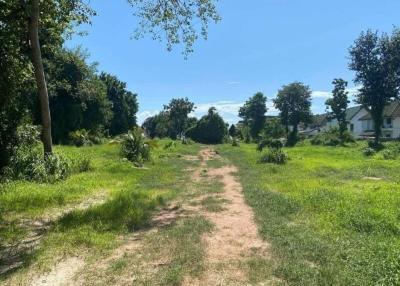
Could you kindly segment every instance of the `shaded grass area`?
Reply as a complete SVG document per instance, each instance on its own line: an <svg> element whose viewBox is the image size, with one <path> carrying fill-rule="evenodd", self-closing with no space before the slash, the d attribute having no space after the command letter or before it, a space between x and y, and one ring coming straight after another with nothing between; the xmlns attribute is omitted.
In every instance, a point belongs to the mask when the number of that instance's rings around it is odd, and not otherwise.
<svg viewBox="0 0 400 286"><path fill-rule="evenodd" d="M30 182L15 182L1 186L0 193L0 206L2 217L0 229L1 245L20 240L25 236L24 227L19 222L23 220L34 220L73 206L94 196L99 192L106 192L107 198L105 202L82 210L74 210L51 222L50 228L46 233L38 249L24 258L24 264L25 268L33 263L39 269L45 270L61 255L92 255L110 250L117 245L115 241L117 236L137 229L147 224L153 210L162 205L167 201L174 198L181 192L185 190L184 185L187 175L184 171L190 163L182 159L180 155L198 153L199 145L192 145L188 146L179 144L167 150L163 148L165 141L161 141L158 148L154 149L152 162L146 163L145 168L139 169L120 158L119 145L104 145L80 148L64 146L58 147L57 151L72 156L78 156L83 152L92 159L93 167L91 171L71 176L67 180L51 184L41 184ZM20 277L24 275L22 269Z"/></svg>
<svg viewBox="0 0 400 286"><path fill-rule="evenodd" d="M362 155L363 146L341 147L301 146L285 150L291 159L286 165L260 164L256 162L260 155L256 150L255 145L242 144L239 149L224 145L219 148L220 153L228 158L239 167L239 174L247 202L254 208L261 235L272 244L274 257L277 258L274 268L274 275L294 285L398 285L400 281L400 189L400 160L383 160L379 154L371 158L367 158Z"/></svg>

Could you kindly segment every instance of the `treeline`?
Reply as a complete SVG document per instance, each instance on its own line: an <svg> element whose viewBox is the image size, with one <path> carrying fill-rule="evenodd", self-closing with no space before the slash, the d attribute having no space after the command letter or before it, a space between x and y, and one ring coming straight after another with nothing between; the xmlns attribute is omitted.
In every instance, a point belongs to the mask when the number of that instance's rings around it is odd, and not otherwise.
<svg viewBox="0 0 400 286"><path fill-rule="evenodd" d="M49 103L52 121L51 128L53 141L58 144L67 144L71 143L81 145L92 142L101 142L101 138L108 136L113 136L125 133L136 124L136 114L138 110L137 95L127 90L126 84L113 75L104 72L98 73L96 64L89 64L87 60L88 56L82 49L69 50L64 48L60 48L46 55L43 62L45 68L49 99ZM34 86L33 74L25 74L24 80L18 83L17 88L11 91L7 86L1 85L0 94L7 94L9 98L2 98L2 103L0 107L0 118L1 122L0 137L1 166L5 166L12 155L14 147L17 143L17 134L18 126L26 124L41 125L39 104ZM27 65L27 71L31 68Z"/></svg>
<svg viewBox="0 0 400 286"><path fill-rule="evenodd" d="M142 127L145 131L146 135L152 138L158 137L159 138L169 137L173 139L180 139L185 140L189 138L201 143L214 144L222 143L227 139L228 131L227 122L226 124L213 106L208 111L208 113L199 119L188 115L195 110L194 102L189 101L188 98L179 98L177 99L172 99L169 104L164 106L164 110L154 116L147 118L142 125Z"/></svg>

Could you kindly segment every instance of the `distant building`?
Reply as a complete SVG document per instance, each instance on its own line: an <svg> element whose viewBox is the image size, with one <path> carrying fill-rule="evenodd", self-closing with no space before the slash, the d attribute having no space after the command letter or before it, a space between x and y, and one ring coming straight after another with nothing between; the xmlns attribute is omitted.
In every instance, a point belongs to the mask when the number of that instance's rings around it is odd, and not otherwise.
<svg viewBox="0 0 400 286"><path fill-rule="evenodd" d="M354 137L359 138L366 138L374 136L374 123L370 114L366 109L361 106L356 106L347 109L346 114L346 119L348 122L348 130L352 133ZM382 136L388 138L400 138L400 101L395 101L385 106L384 112L384 122L382 128ZM337 119L330 119L321 129L326 129L337 125Z"/></svg>

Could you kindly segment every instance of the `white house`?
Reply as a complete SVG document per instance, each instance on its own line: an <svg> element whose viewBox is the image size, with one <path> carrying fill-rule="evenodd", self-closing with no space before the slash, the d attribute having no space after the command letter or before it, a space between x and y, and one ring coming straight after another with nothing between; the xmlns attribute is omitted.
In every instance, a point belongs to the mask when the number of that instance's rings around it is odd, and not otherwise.
<svg viewBox="0 0 400 286"><path fill-rule="evenodd" d="M357 138L366 138L374 136L374 123L369 112L364 108L360 106L355 106L347 109L346 114L346 118L348 122L348 130ZM400 138L400 101L396 101L387 105L384 110L384 123L382 127L382 136L388 138ZM324 128L328 128L330 127L337 126L337 120L335 119L327 122Z"/></svg>

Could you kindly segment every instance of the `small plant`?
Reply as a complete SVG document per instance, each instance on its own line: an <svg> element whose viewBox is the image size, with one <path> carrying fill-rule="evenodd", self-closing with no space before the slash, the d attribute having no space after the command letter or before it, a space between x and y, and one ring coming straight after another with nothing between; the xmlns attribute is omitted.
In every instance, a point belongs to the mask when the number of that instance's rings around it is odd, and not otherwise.
<svg viewBox="0 0 400 286"><path fill-rule="evenodd" d="M375 155L376 152L375 149L369 147L365 147L367 148L364 148L362 152L363 152L363 155L369 157Z"/></svg>
<svg viewBox="0 0 400 286"><path fill-rule="evenodd" d="M164 149L167 150L174 148L176 146L176 142L174 141L170 141L168 142L164 145Z"/></svg>
<svg viewBox="0 0 400 286"><path fill-rule="evenodd" d="M151 159L150 152L150 146L145 140L145 138L140 128L135 128L126 134L121 144L121 152L122 156L132 162L138 163L142 163Z"/></svg>
<svg viewBox="0 0 400 286"><path fill-rule="evenodd" d="M259 161L261 163L268 163L281 164L285 164L288 160L289 159L287 155L282 149L270 148L262 155Z"/></svg>
<svg viewBox="0 0 400 286"><path fill-rule="evenodd" d="M92 143L89 137L89 132L85 129L80 129L69 133L69 137L71 141L71 143L77 147L87 146L92 145Z"/></svg>
<svg viewBox="0 0 400 286"><path fill-rule="evenodd" d="M388 160L395 160L398 156L399 155L398 150L394 149L387 149L383 151L382 154L383 159Z"/></svg>
<svg viewBox="0 0 400 286"><path fill-rule="evenodd" d="M232 141L232 146L235 147L239 147L240 146L239 141L237 138L233 138Z"/></svg>

